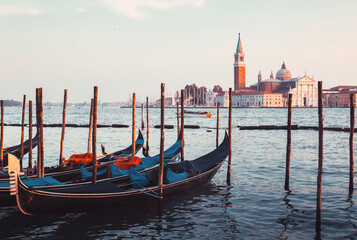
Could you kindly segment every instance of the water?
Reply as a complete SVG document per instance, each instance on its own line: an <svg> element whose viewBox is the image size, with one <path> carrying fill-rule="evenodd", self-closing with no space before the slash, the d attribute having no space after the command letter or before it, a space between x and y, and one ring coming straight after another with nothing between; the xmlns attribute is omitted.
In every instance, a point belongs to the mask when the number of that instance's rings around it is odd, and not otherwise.
<svg viewBox="0 0 357 240"><path fill-rule="evenodd" d="M161 215L153 208L146 209L142 207L134 210L129 214L114 209L85 213L74 213L58 215L24 216L14 207L0 207L0 234L3 239L85 239L169 239L173 238L184 239L312 239L315 235L315 220L318 141L318 131L302 130L292 131L292 139L290 187L292 192L284 192L286 132L281 130L239 130L233 127L232 144L232 186L226 186L226 163L214 178L211 183L201 189L165 199ZM357 239L357 214L354 202L355 194L348 196L349 170L349 133L324 131L324 168L322 194L322 239ZM215 130L207 132L209 128L216 128L215 109L209 109L214 115L211 119L197 118L186 118L184 124L199 124L202 129L185 129L185 159L192 159L200 156L215 148ZM262 125L286 125L287 109L233 109L233 126ZM97 135L98 151L100 144L104 144L108 153L131 145L131 128L99 128ZM83 128L66 128L64 154L67 159L72 153L86 153L88 130ZM58 163L61 128L44 128L45 164L50 166ZM131 125L131 109L120 109L116 107L98 108L98 124L111 124L115 123ZM349 127L349 109L324 109L325 127ZM317 109L293 109L293 125L318 126ZM81 108L67 107L67 123L88 124L89 108ZM19 144L21 127L5 127L5 146ZM44 108L44 123L60 123L62 111L60 107ZM5 123L21 123L21 108L5 108L6 113ZM159 152L160 130L150 127L150 151L154 154ZM177 138L177 129L165 129L165 146L170 146ZM223 139L224 129L227 123L228 109L220 109L220 139ZM176 125L176 109L166 109L165 123ZM150 126L160 123L160 109L150 109ZM139 124L142 110L138 109L137 115Z"/></svg>

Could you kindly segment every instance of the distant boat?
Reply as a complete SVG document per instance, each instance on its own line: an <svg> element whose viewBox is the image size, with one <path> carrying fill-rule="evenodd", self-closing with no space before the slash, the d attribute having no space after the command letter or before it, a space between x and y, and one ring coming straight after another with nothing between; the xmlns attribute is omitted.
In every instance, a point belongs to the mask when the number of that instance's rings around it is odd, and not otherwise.
<svg viewBox="0 0 357 240"><path fill-rule="evenodd" d="M185 115L188 116L196 116L205 117L209 118L212 117L212 114L206 111L192 111L184 110Z"/></svg>

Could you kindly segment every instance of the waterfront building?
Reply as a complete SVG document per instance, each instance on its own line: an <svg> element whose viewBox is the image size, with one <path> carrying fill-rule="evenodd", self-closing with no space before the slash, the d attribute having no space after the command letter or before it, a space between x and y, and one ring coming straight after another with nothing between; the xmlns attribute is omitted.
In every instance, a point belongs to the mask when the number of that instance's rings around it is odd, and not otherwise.
<svg viewBox="0 0 357 240"><path fill-rule="evenodd" d="M193 85L186 85L184 91L185 101L185 105L190 105L194 106L198 105L201 106L205 106L206 104L207 91L206 87L202 86L203 87L197 87L196 84L191 84Z"/></svg>
<svg viewBox="0 0 357 240"><path fill-rule="evenodd" d="M355 95L354 101L354 106L357 107L357 99L356 101L357 93L357 86L337 86L330 89L324 89L323 92L323 106L326 107L350 107L350 95L353 94Z"/></svg>
<svg viewBox="0 0 357 240"><path fill-rule="evenodd" d="M236 92L232 92L232 107L284 107L283 97L281 93L276 93L256 91L240 91ZM216 101L220 103L220 106L227 107L229 106L229 91L226 91L217 95Z"/></svg>
<svg viewBox="0 0 357 240"><path fill-rule="evenodd" d="M281 69L278 70L275 76L275 79L272 71L269 79L262 80L261 72L259 70L258 78L258 82L250 86L252 88L258 91L267 92L277 93L281 93L287 102L288 95L292 93L292 107L317 107L318 103L317 99L318 95L318 90L315 86L317 81L310 77L305 73L304 77L299 77L293 78L291 73L286 67L285 62L283 62Z"/></svg>

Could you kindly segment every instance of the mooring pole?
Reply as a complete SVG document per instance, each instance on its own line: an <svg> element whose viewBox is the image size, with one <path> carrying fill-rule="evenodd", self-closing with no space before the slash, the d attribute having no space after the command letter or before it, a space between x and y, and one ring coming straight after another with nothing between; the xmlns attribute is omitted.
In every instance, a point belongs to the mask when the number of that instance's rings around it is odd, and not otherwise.
<svg viewBox="0 0 357 240"><path fill-rule="evenodd" d="M180 130L179 117L179 102L178 101L176 102L177 110L176 108L177 112L177 130L178 138L180 134Z"/></svg>
<svg viewBox="0 0 357 240"><path fill-rule="evenodd" d="M29 172L32 168L32 101L29 101L29 149L28 166L28 174L29 176Z"/></svg>
<svg viewBox="0 0 357 240"><path fill-rule="evenodd" d="M41 177L44 177L44 140L43 123L43 99L42 88L39 89L40 108L40 124L41 142L41 173Z"/></svg>
<svg viewBox="0 0 357 240"><path fill-rule="evenodd" d="M292 108L292 94L289 94L288 101L288 110L287 129L287 137L286 156L286 168L285 181L285 185L284 189L287 191L289 191L289 181L290 167L291 149L291 126Z"/></svg>
<svg viewBox="0 0 357 240"><path fill-rule="evenodd" d="M351 94L350 97L350 137L349 141L350 169L349 189L350 193L352 193L354 189L354 184L353 180L354 176L354 167L353 148L353 143L355 124L355 105L354 107L355 101L355 94Z"/></svg>
<svg viewBox="0 0 357 240"><path fill-rule="evenodd" d="M158 184L159 190L159 194L161 198L163 195L163 179L164 161L164 140L165 136L164 131L164 120L165 102L165 84L163 83L161 83L161 131L160 150L160 164L159 169L160 167Z"/></svg>
<svg viewBox="0 0 357 240"><path fill-rule="evenodd" d="M22 169L23 161L22 162L23 156L23 150L24 134L25 118L26 99L26 95L24 95L23 98L22 116L22 122L21 135L21 139L20 156L20 169Z"/></svg>
<svg viewBox="0 0 357 240"><path fill-rule="evenodd" d="M181 161L184 161L184 91L182 88L181 93L181 129L180 127L181 133L181 142L180 140L181 146L180 146L181 148Z"/></svg>
<svg viewBox="0 0 357 240"><path fill-rule="evenodd" d="M39 92L39 88L36 88L36 126L38 139L37 152L37 178L40 178L41 176L41 169L42 171L41 164L41 149L40 151L41 146L41 142L40 117L40 107Z"/></svg>
<svg viewBox="0 0 357 240"><path fill-rule="evenodd" d="M147 120L147 127L146 142L146 149L148 155L149 147L149 100L147 96L146 100Z"/></svg>
<svg viewBox="0 0 357 240"><path fill-rule="evenodd" d="M61 139L60 146L60 153L59 164L60 168L62 166L63 156L63 150L64 142L65 130L66 114L67 96L67 89L65 89L64 92L63 110L62 127Z"/></svg>
<svg viewBox="0 0 357 240"><path fill-rule="evenodd" d="M142 114L142 124L141 128L144 129L145 128L144 117L144 105L142 102L141 106Z"/></svg>
<svg viewBox="0 0 357 240"><path fill-rule="evenodd" d="M322 81L318 81L318 104L319 126L319 144L318 163L318 167L317 188L317 194L316 215L316 221L315 225L316 237L317 238L319 239L321 235L321 201L322 185L323 163L323 104L322 85Z"/></svg>
<svg viewBox="0 0 357 240"><path fill-rule="evenodd" d="M2 169L4 165L3 160L4 159L3 156L3 147L4 131L4 100L1 100L1 130L0 147L0 168Z"/></svg>
<svg viewBox="0 0 357 240"><path fill-rule="evenodd" d="M232 132L232 88L229 88L229 110L228 125L229 143L229 149L228 162L227 179L227 184L230 185L231 183L231 159L232 155L231 142L232 136L231 138Z"/></svg>
<svg viewBox="0 0 357 240"><path fill-rule="evenodd" d="M94 90L93 107L93 123L92 142L92 152L93 156L92 161L92 183L95 184L96 184L97 178L97 170L96 151L96 139L97 121L97 112L98 94L98 87L96 86L94 86Z"/></svg>
<svg viewBox="0 0 357 240"><path fill-rule="evenodd" d="M133 93L133 101L132 112L133 110L132 115L132 157L134 157L136 153L136 151L135 146L136 148L135 141L135 133L136 125L135 127L136 123L136 93Z"/></svg>
<svg viewBox="0 0 357 240"><path fill-rule="evenodd" d="M217 118L216 133L216 147L218 147L219 143L219 110L220 104L221 103L217 102Z"/></svg>
<svg viewBox="0 0 357 240"><path fill-rule="evenodd" d="M93 124L93 114L94 100L92 97L91 99L90 115L89 122L89 127L88 144L88 149L87 147L88 151L86 152L90 153L91 149L92 140Z"/></svg>

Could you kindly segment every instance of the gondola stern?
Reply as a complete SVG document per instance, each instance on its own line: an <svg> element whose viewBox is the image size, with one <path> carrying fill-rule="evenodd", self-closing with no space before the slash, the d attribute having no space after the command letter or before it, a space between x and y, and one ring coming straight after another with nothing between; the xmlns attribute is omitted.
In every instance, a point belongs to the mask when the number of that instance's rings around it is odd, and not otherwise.
<svg viewBox="0 0 357 240"><path fill-rule="evenodd" d="M22 206L20 199L20 192L19 194L20 185L24 185L24 184L21 179L21 176L25 175L25 173L21 172L19 160L15 155L9 153L8 158L8 164L10 188L10 196L16 195L16 202L19 209L23 214L28 215L32 215L32 214L26 211Z"/></svg>

